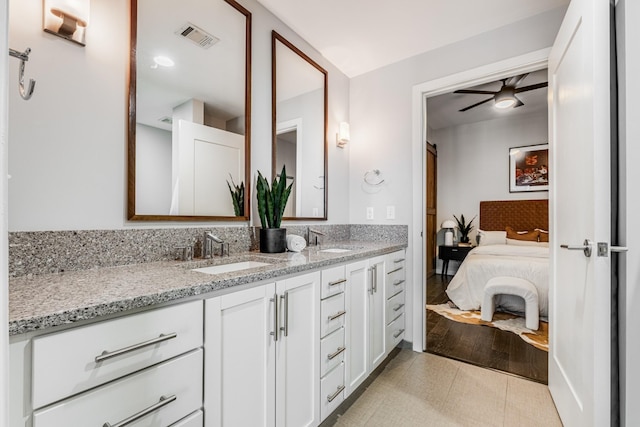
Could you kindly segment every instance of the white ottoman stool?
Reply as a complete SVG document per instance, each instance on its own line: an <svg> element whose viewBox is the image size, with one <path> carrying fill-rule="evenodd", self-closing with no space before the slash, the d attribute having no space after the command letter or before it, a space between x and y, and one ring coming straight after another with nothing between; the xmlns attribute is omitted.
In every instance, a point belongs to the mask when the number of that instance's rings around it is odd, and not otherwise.
<svg viewBox="0 0 640 427"><path fill-rule="evenodd" d="M481 319L485 321L491 321L494 313L495 307L494 296L499 294L514 295L523 297L525 304L526 328L533 330L537 330L539 326L539 318L538 295L537 289L530 281L520 278L503 276L505 277L496 277L489 280L485 286L484 291L483 303L481 307Z"/></svg>

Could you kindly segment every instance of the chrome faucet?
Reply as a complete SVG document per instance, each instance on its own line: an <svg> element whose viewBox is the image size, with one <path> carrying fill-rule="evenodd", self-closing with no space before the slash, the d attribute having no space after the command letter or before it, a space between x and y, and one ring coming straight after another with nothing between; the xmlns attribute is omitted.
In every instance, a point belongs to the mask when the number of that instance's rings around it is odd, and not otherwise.
<svg viewBox="0 0 640 427"><path fill-rule="evenodd" d="M223 240L218 237L213 235L211 231L205 231L204 234L202 250L202 257L207 260L213 256L213 244L214 242L222 245L221 255L224 255L224 244Z"/></svg>
<svg viewBox="0 0 640 427"><path fill-rule="evenodd" d="M307 229L307 241L309 246L311 246L311 234L315 235L314 245L318 246L318 236L323 236L326 234L325 233L312 229L309 226Z"/></svg>

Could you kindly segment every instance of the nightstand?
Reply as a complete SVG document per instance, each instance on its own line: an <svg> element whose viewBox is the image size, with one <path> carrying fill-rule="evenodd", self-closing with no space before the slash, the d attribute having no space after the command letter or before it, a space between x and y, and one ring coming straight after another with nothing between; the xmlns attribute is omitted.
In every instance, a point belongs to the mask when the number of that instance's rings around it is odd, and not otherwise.
<svg viewBox="0 0 640 427"><path fill-rule="evenodd" d="M462 262L470 251L474 248L472 247L452 246L448 246L440 245L439 248L439 259L443 260L441 275L446 275L448 270L448 265L450 260L458 261Z"/></svg>

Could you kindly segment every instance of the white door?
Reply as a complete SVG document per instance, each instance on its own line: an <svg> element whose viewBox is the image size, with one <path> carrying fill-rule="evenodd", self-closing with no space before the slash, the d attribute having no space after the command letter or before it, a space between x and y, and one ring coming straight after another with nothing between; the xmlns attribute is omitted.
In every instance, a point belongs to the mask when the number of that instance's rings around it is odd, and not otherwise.
<svg viewBox="0 0 640 427"><path fill-rule="evenodd" d="M199 215L234 216L233 204L227 183L233 180L238 186L244 179L245 149L245 137L241 135L180 119L178 123L176 132L177 145L173 149L173 168L172 175L173 187L171 215Z"/></svg>
<svg viewBox="0 0 640 427"><path fill-rule="evenodd" d="M386 302L385 295L385 278L384 257L377 257L371 259L369 263L371 271L371 278L369 284L369 301L368 310L369 332L369 366L368 373L372 372L386 357L386 353L385 338L386 334L385 313L385 306Z"/></svg>
<svg viewBox="0 0 640 427"><path fill-rule="evenodd" d="M367 377L368 373L368 316L367 312L368 298L368 265L366 260L346 265L346 274L347 282L345 288L346 328L345 338L346 354L346 396L350 395Z"/></svg>
<svg viewBox="0 0 640 427"><path fill-rule="evenodd" d="M320 416L319 406L320 376L320 272L315 272L277 282L276 289L280 299L280 332L278 344L276 348L276 425L280 427L301 427L318 425Z"/></svg>
<svg viewBox="0 0 640 427"><path fill-rule="evenodd" d="M550 115L549 130L551 157L551 250L549 387L564 426L607 426L610 421L610 303L611 299L610 256L599 256L595 242L610 242L610 180L609 3L603 0L572 0L550 55L549 62ZM587 238L593 253L588 258L579 248ZM577 250L561 249L561 245L568 245Z"/></svg>
<svg viewBox="0 0 640 427"><path fill-rule="evenodd" d="M274 301L275 283L264 285L210 299L205 301L205 394L205 426L254 426L271 427L275 426L275 351L276 342L271 334L275 329L274 323L276 319Z"/></svg>

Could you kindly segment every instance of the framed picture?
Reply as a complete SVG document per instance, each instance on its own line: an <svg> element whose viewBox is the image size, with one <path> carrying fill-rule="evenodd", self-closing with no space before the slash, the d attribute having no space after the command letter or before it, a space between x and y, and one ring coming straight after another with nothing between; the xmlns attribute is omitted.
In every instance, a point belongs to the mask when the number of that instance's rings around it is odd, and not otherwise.
<svg viewBox="0 0 640 427"><path fill-rule="evenodd" d="M548 144L509 148L509 192L549 191L549 173L548 150Z"/></svg>

